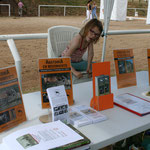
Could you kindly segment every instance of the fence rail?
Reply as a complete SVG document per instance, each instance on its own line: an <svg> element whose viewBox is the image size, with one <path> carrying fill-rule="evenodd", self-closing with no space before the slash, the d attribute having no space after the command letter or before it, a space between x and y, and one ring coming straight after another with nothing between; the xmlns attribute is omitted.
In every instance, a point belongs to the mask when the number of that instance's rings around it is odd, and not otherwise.
<svg viewBox="0 0 150 150"><path fill-rule="evenodd" d="M66 8L72 7L77 8L85 8L86 10L86 6L79 6L65 5L39 5L38 8L38 15L40 18L40 11L41 7L63 7L64 9L64 16L66 16Z"/></svg>
<svg viewBox="0 0 150 150"><path fill-rule="evenodd" d="M0 4L0 6L8 6L8 13L10 17L11 15L11 13L10 4Z"/></svg>
<svg viewBox="0 0 150 150"><path fill-rule="evenodd" d="M41 14L41 7L59 7L64 8L64 12L63 15L66 16L66 8L70 8L68 7L72 8L70 7L75 8L85 8L86 10L86 6L80 6L66 5L39 5L38 8L38 15L40 18ZM147 9L145 8L127 8L127 10L134 10L134 16L138 16L138 11L136 10L143 10L147 11ZM11 15L11 5L9 4L0 4L0 6L8 6L8 11L10 17ZM98 8L100 8L99 6Z"/></svg>

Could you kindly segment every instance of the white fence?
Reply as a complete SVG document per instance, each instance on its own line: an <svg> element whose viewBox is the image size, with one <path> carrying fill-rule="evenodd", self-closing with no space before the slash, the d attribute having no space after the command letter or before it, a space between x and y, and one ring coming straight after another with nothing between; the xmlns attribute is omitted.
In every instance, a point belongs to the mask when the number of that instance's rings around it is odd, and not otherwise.
<svg viewBox="0 0 150 150"><path fill-rule="evenodd" d="M38 8L38 15L40 18L40 13L41 7L63 7L64 9L64 16L66 16L66 8L72 7L77 8L85 8L86 10L86 6L79 6L65 5L39 5Z"/></svg>
<svg viewBox="0 0 150 150"><path fill-rule="evenodd" d="M11 16L10 5L11 4L0 4L0 6L8 6L8 12L9 16Z"/></svg>
<svg viewBox="0 0 150 150"><path fill-rule="evenodd" d="M41 7L59 7L64 8L64 13L63 13L65 17L66 15L66 8L70 8L68 7L72 8L70 7L75 8L85 8L86 11L86 6L79 6L65 5L39 5L38 8L38 15L40 18L41 12ZM129 10L134 10L134 15L137 16L138 12L137 14L137 10L146 10L144 11L148 10L145 8L126 8ZM10 4L0 4L0 6L8 6L8 13L10 17L11 15L11 8Z"/></svg>
<svg viewBox="0 0 150 150"><path fill-rule="evenodd" d="M66 15L66 8L70 8L68 7L73 8L85 8L86 11L86 6L79 6L65 5L39 5L38 8L38 15L40 18L41 12L41 7L57 7L64 8L63 14L64 14L65 17ZM134 10L134 16L136 16L137 18L138 12L137 10L143 10L147 11L147 9L145 8L126 8L129 10ZM98 6L98 8L99 8L99 7Z"/></svg>

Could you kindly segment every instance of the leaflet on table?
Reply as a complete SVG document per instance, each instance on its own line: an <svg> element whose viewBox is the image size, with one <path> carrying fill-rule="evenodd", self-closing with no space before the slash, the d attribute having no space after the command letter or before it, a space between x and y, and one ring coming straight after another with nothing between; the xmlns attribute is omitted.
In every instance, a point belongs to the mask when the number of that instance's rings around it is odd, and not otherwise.
<svg viewBox="0 0 150 150"><path fill-rule="evenodd" d="M47 89L47 92L51 107L52 113L52 121L60 120L66 123L68 123L69 115L69 111L68 113L69 107L68 101L64 85L62 85L60 86L52 87Z"/></svg>
<svg viewBox="0 0 150 150"><path fill-rule="evenodd" d="M38 125L23 129L17 131L3 138L3 143L8 150L25 150L23 149L32 150L46 150L61 146L77 141L81 140L84 138L81 136L69 127L60 121L56 121L54 122L43 124Z"/></svg>
<svg viewBox="0 0 150 150"><path fill-rule="evenodd" d="M81 106L76 106L71 108L71 111L74 112L75 115L70 115L70 119L71 121L69 122L73 122L74 125L80 127L78 126L82 126L85 125L99 122L103 121L107 119L107 117L94 109L85 105L79 105ZM82 116L77 115L79 114Z"/></svg>
<svg viewBox="0 0 150 150"><path fill-rule="evenodd" d="M78 111L73 109L74 108L69 108L69 123L73 125L75 127L80 127L85 125L92 124L92 120L88 119L87 117L83 115L79 112Z"/></svg>
<svg viewBox="0 0 150 150"><path fill-rule="evenodd" d="M141 98L131 94L127 93L123 94L122 94L114 97L114 100L115 104L121 106L119 107L123 107L123 108L135 113L138 115L141 115L139 116L145 115L150 113L150 102L147 101Z"/></svg>

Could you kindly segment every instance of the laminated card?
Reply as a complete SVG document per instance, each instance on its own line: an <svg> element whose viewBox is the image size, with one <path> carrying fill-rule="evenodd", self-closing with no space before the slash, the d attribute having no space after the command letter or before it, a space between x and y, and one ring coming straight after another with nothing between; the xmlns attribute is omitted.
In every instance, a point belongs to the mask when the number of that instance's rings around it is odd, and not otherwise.
<svg viewBox="0 0 150 150"><path fill-rule="evenodd" d="M26 117L21 93L18 81L16 70L15 66L11 66L13 67L9 67L0 69L0 132L1 132L8 129L18 125L19 124L25 121L26 121Z"/></svg>

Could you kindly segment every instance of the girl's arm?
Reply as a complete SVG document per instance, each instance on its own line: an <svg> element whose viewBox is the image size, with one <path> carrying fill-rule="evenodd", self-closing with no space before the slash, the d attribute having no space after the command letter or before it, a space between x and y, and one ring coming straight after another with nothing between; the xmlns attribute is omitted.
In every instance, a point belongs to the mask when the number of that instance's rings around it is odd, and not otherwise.
<svg viewBox="0 0 150 150"><path fill-rule="evenodd" d="M87 69L87 73L91 74L92 73L91 68L93 57L94 56L93 43L91 43L88 47L88 62Z"/></svg>
<svg viewBox="0 0 150 150"><path fill-rule="evenodd" d="M79 48L79 46L81 41L81 37L82 36L78 35L74 37L69 46L69 49L64 56L65 57L71 57L72 53L78 48ZM71 65L71 70L74 75L78 78L81 78L82 77L82 73L78 71L76 71Z"/></svg>

